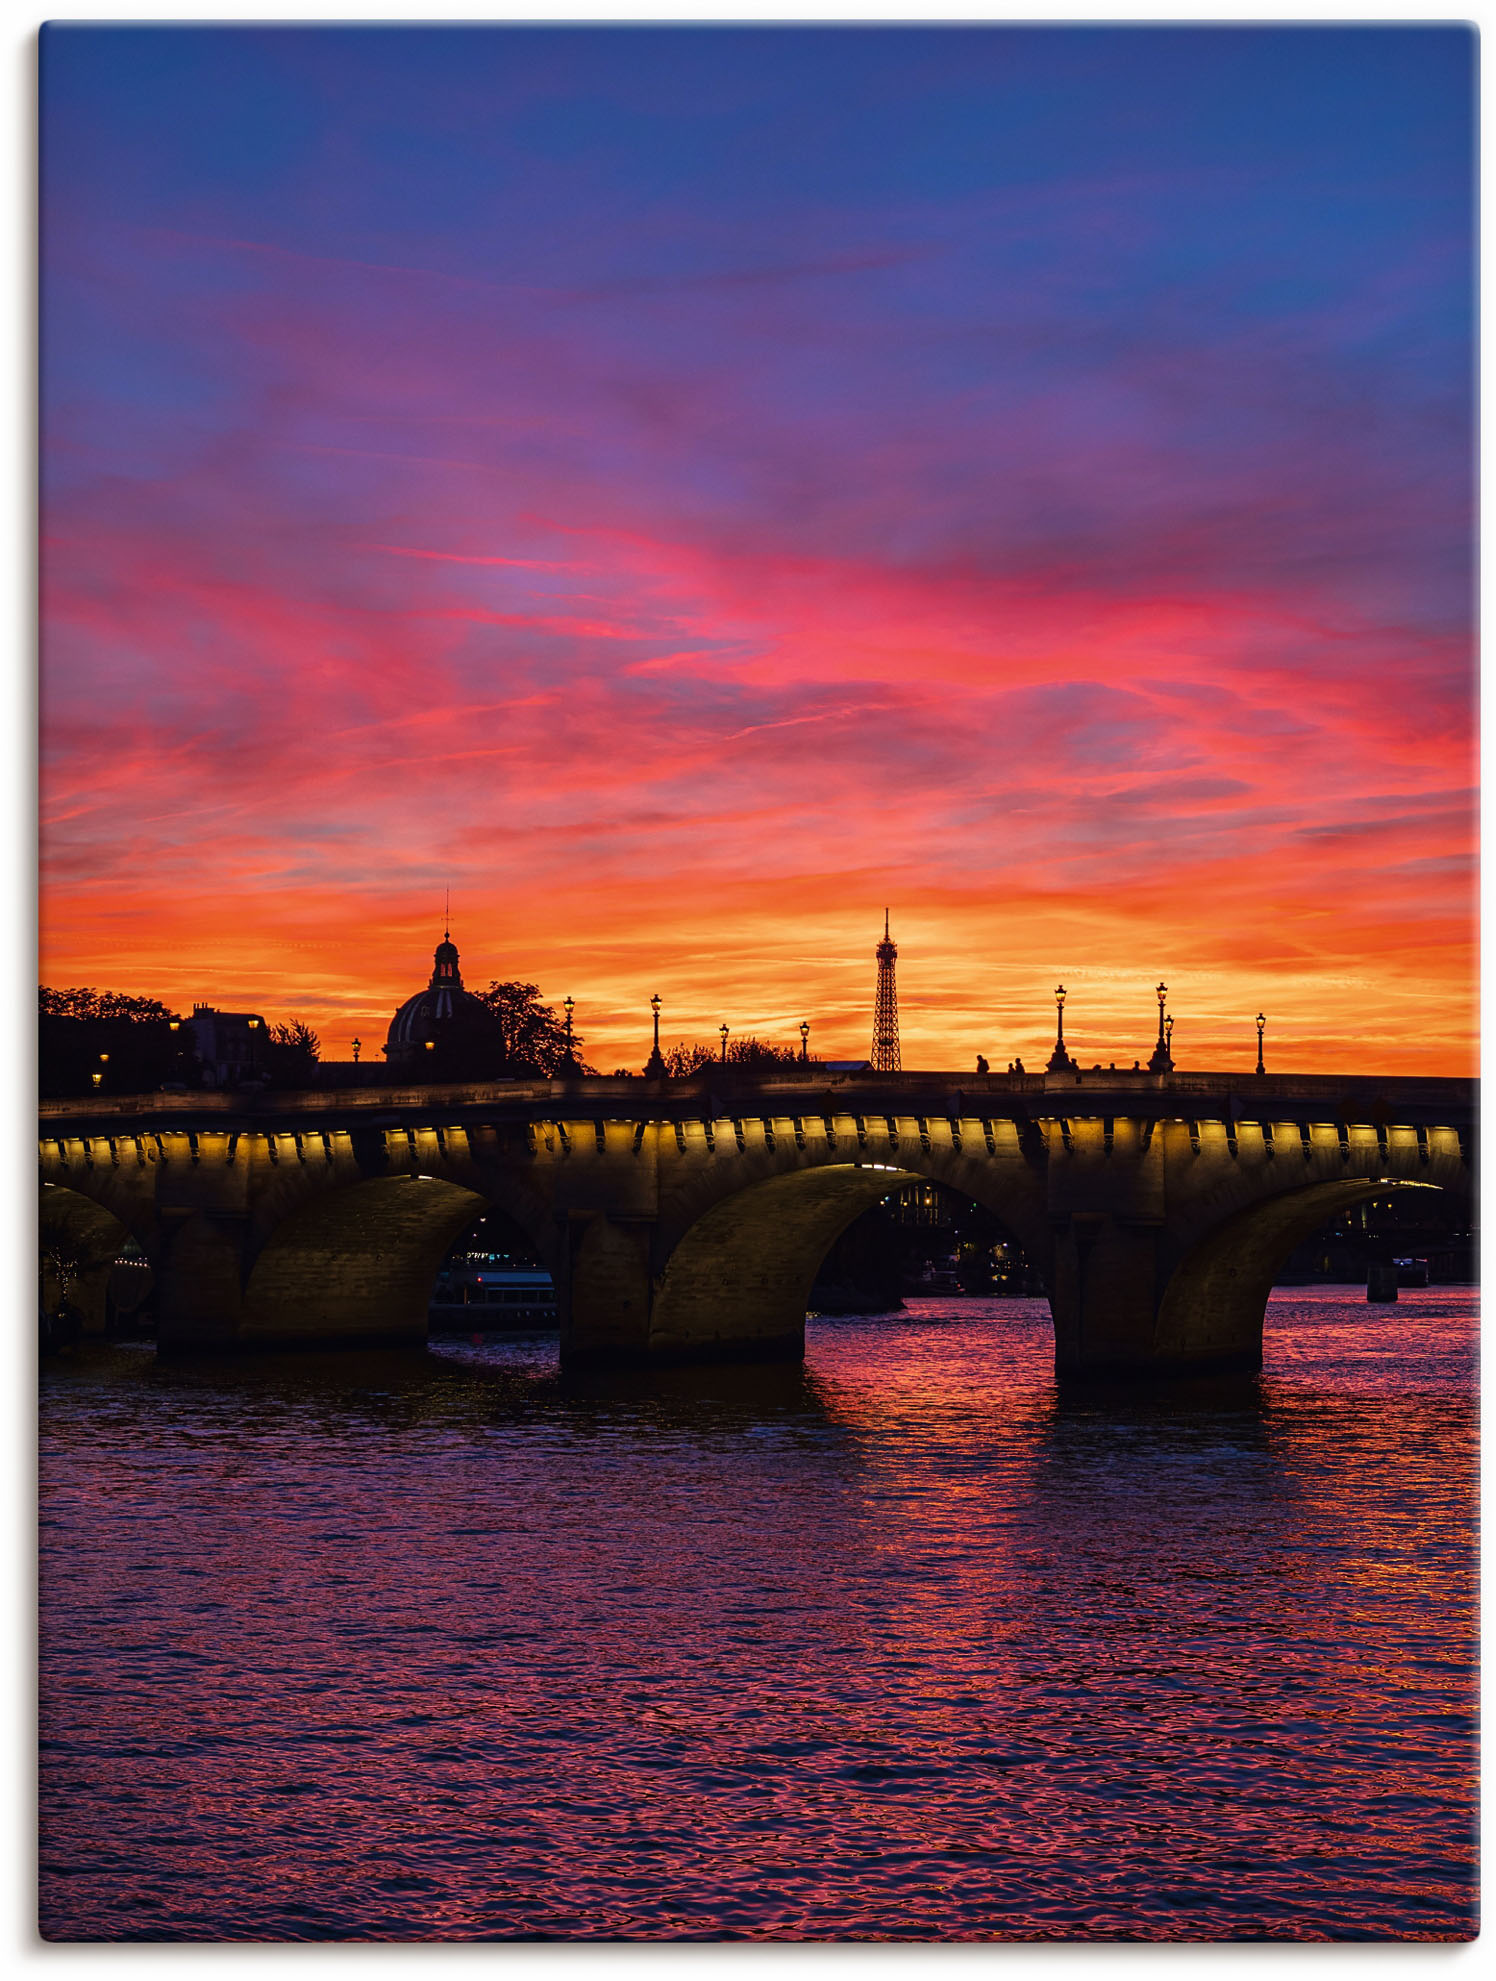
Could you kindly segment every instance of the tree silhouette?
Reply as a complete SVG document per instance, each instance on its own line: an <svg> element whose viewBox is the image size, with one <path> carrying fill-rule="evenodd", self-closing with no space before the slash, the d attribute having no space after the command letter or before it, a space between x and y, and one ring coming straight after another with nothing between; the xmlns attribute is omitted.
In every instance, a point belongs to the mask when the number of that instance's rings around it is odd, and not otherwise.
<svg viewBox="0 0 1496 1981"><path fill-rule="evenodd" d="M783 1071L802 1065L799 1049L791 1046L781 1047L750 1037L729 1042L725 1065L733 1071L746 1073ZM691 1044L681 1041L663 1055L667 1077L684 1078L723 1062L721 1052L699 1042Z"/></svg>
<svg viewBox="0 0 1496 1981"><path fill-rule="evenodd" d="M302 1021L295 1020L268 1028L267 1069L275 1086L289 1086L311 1080L320 1056L320 1042L317 1034Z"/></svg>
<svg viewBox="0 0 1496 1981"><path fill-rule="evenodd" d="M517 981L492 981L487 989L473 994L497 1016L503 1037L505 1070L511 1076L535 1075L550 1078L562 1071L567 1062L567 1039L565 1023L550 1005L541 1002L536 984ZM571 1043L576 1070L585 1073L595 1071L583 1061L581 1034L573 1031Z"/></svg>

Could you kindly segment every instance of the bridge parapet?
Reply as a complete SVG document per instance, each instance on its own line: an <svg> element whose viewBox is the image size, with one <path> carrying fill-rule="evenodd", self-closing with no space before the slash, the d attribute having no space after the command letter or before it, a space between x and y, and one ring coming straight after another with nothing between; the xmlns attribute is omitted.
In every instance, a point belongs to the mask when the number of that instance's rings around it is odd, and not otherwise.
<svg viewBox="0 0 1496 1981"><path fill-rule="evenodd" d="M484 1114L511 1119L671 1120L762 1116L771 1101L776 1118L829 1112L1033 1116L1083 1112L1181 1119L1203 1112L1211 1118L1252 1118L1268 1104L1283 1106L1285 1120L1309 1107L1322 1107L1321 1119L1422 1119L1436 1115L1447 1125L1464 1127L1475 1120L1478 1081L1444 1078L1198 1072L1158 1074L1105 1071L1070 1074L984 1075L940 1071L874 1075L845 1073L750 1079L708 1072L680 1080L596 1078L439 1085L98 1095L43 1101L39 1110L41 1133L131 1132L130 1125L199 1127L368 1121L411 1114L444 1120Z"/></svg>

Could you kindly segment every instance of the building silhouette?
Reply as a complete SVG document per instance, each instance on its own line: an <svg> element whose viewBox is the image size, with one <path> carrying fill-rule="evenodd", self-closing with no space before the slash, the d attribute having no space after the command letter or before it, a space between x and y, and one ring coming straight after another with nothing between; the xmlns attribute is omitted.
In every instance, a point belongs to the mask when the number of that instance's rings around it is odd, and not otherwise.
<svg viewBox="0 0 1496 1981"><path fill-rule="evenodd" d="M426 988L405 1001L393 1015L383 1052L391 1067L407 1074L482 1078L496 1076L504 1064L505 1048L501 1023L491 1007L463 987L459 952L447 928L435 951L432 975Z"/></svg>
<svg viewBox="0 0 1496 1981"><path fill-rule="evenodd" d="M270 1072L267 1023L261 1014L223 1011L205 1003L194 1003L192 1014L183 1027L200 1064L200 1080L204 1086L225 1087L265 1077Z"/></svg>

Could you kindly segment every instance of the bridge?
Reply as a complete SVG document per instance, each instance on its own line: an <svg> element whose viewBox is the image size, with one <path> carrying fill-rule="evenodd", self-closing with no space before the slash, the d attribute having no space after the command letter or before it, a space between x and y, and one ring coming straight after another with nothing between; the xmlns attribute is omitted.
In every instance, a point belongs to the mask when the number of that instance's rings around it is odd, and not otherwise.
<svg viewBox="0 0 1496 1981"><path fill-rule="evenodd" d="M556 1283L564 1363L758 1359L802 1354L806 1303L820 1261L844 1227L885 1195L926 1178L968 1195L1005 1222L1049 1287L1061 1377L1260 1365L1265 1299L1282 1261L1326 1220L1362 1201L1429 1187L1471 1196L1477 1083L1463 1080L1130 1072L829 1074L810 1064L801 1077L749 1078L721 1068L681 1080L609 1078L276 1092L164 1093L45 1102L39 1110L43 1246L69 1246L80 1267L76 1303L101 1314L109 1265L128 1236L151 1263L163 1352L422 1340L435 1271L451 1243L483 1209L496 1205L525 1232Z"/></svg>

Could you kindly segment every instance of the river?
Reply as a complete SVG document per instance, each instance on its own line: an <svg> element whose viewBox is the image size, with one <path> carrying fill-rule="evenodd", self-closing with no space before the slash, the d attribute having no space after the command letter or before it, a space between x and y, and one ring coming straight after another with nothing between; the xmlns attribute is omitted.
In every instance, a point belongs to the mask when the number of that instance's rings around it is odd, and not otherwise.
<svg viewBox="0 0 1496 1981"><path fill-rule="evenodd" d="M898 1316L811 1321L805 1366L560 1381L553 1335L442 1344L425 1356L158 1367L148 1346L96 1345L44 1366L41 1423L41 1929L55 1939L1443 1939L1474 1932L1474 1293L1433 1287L1378 1308L1350 1288L1276 1293L1260 1382L1060 1399L1042 1301L925 1300Z"/></svg>

